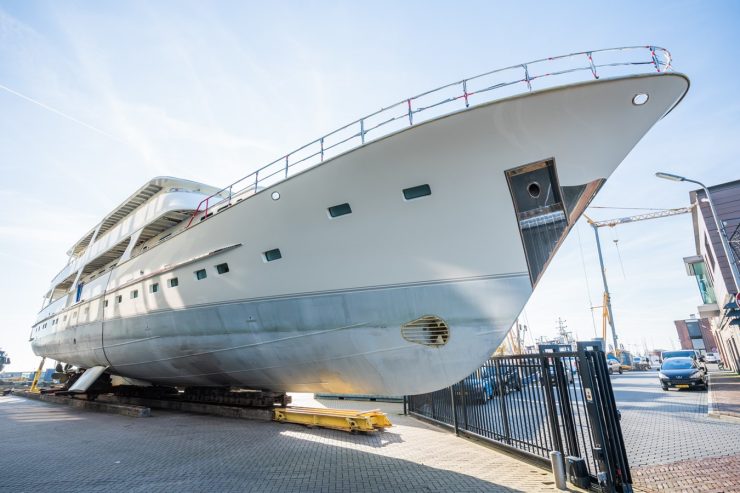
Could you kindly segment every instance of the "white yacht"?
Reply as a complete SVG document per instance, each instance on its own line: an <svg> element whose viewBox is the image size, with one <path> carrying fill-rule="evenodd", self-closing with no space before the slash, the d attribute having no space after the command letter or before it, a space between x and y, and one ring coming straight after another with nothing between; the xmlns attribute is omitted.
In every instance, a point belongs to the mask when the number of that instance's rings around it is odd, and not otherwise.
<svg viewBox="0 0 740 493"><path fill-rule="evenodd" d="M375 394L417 394L445 387L473 372L503 340L564 238L602 185L648 130L678 104L690 86L687 77L672 70L668 51L650 46L585 52L531 62L473 77L408 99L353 122L282 157L224 189L176 178L156 177L143 185L71 246L68 263L53 279L30 335L34 352L58 361L156 385L206 387L245 387L270 390Z"/></svg>

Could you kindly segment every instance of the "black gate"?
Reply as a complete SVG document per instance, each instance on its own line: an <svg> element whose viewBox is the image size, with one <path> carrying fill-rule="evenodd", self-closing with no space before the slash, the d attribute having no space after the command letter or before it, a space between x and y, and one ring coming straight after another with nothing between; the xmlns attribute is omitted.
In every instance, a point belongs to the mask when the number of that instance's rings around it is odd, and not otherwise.
<svg viewBox="0 0 740 493"><path fill-rule="evenodd" d="M579 343L578 351L558 352L557 347L541 347L542 353L522 355L493 357L466 379L448 388L427 394L408 396L408 409L411 414L451 427L455 432L481 439L549 465L549 451L559 451L573 463L582 458L592 485L600 487L602 491L631 492L631 479L620 425L604 352L589 343Z"/></svg>

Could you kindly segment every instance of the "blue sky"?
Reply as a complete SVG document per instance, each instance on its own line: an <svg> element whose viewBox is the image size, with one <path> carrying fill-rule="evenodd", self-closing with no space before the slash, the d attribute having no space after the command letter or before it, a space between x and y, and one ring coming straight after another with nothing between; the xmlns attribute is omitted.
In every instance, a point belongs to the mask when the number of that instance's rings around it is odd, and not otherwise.
<svg viewBox="0 0 740 493"><path fill-rule="evenodd" d="M29 369L36 365L26 339L50 278L64 265L66 249L120 201L153 175L174 175L222 186L327 131L404 97L490 69L559 54L617 46L656 44L672 50L675 68L691 77L692 87L684 102L650 132L624 162L593 204L617 207L673 207L687 205L689 187L653 178L655 170L685 173L710 185L738 178L740 87L736 50L740 44L740 4L733 2L676 2L652 4L640 2L284 2L273 5L263 2L24 2L0 0L0 151L0 198L6 209L0 220L0 252L5 282L0 285L3 319L0 342L15 361L10 369ZM668 347L678 341L672 321L693 314L700 300L693 279L686 276L681 258L695 253L689 216L626 225L616 230L624 274L609 230L602 232L618 331L626 343ZM558 315L583 338L594 334L588 301L600 304L601 291L592 231L581 223L562 248L525 311L534 336L552 333ZM596 218L618 217L635 211L592 210ZM82 125L9 91L21 94L86 124Z"/></svg>

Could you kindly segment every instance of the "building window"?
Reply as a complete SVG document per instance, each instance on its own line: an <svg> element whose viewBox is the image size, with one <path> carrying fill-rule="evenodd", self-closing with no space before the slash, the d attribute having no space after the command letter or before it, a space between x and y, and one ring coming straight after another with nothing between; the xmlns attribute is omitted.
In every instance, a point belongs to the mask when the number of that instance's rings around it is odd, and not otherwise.
<svg viewBox="0 0 740 493"><path fill-rule="evenodd" d="M329 215L333 218L353 213L349 203L343 203L345 204L336 205L328 208Z"/></svg>
<svg viewBox="0 0 740 493"><path fill-rule="evenodd" d="M159 285L158 283L154 283L150 285L149 288L150 293L157 293L159 289Z"/></svg>
<svg viewBox="0 0 740 493"><path fill-rule="evenodd" d="M708 238L705 233L705 250L706 250L709 262L709 267L710 271L713 271L715 263L715 260L712 252L711 245Z"/></svg>
<svg viewBox="0 0 740 493"><path fill-rule="evenodd" d="M427 184L423 184L425 185L421 185L409 188L403 190L403 195L406 200L411 200L419 198L426 196L431 195L431 187Z"/></svg>
<svg viewBox="0 0 740 493"><path fill-rule="evenodd" d="M177 277L176 277L168 280L168 284L170 288L173 288L178 286L179 282Z"/></svg>
<svg viewBox="0 0 740 493"><path fill-rule="evenodd" d="M265 260L265 261L269 262L277 260L283 258L279 249L273 249L262 253Z"/></svg>
<svg viewBox="0 0 740 493"><path fill-rule="evenodd" d="M138 298L138 290L134 290L130 292L130 298L133 299Z"/></svg>
<svg viewBox="0 0 740 493"><path fill-rule="evenodd" d="M207 277L207 273L205 269L200 269L196 271L195 272L195 276L197 280L201 280L206 278Z"/></svg>

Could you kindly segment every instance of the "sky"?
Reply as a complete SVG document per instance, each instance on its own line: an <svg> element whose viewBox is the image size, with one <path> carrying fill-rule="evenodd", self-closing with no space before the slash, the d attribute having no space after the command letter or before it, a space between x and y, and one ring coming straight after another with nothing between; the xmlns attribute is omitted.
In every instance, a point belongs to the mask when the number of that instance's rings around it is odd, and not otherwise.
<svg viewBox="0 0 740 493"><path fill-rule="evenodd" d="M670 49L675 69L690 76L692 86L685 100L636 146L591 205L626 209L592 209L587 213L599 220L638 213L630 208L660 208L688 206L690 186L654 178L657 170L687 175L711 185L740 178L735 158L740 154L740 65L734 60L740 41L740 3L734 2L478 2L226 2L166 1L150 2L0 1L0 198L5 210L0 216L0 256L5 280L0 285L0 345L14 361L6 370L30 370L39 364L28 343L29 331L51 279L66 262L66 250L115 206L154 175L171 175L223 186L318 136L405 97L478 73L544 57L600 48L652 44ZM687 276L681 258L695 254L690 216L684 215L601 230L617 330L626 347L674 347L679 344L672 320L687 318L701 301L694 279ZM565 242L522 314L531 337L554 335L558 316L581 338L593 337L595 324L600 332L600 314L588 307L601 304L600 276L592 229L581 220Z"/></svg>

